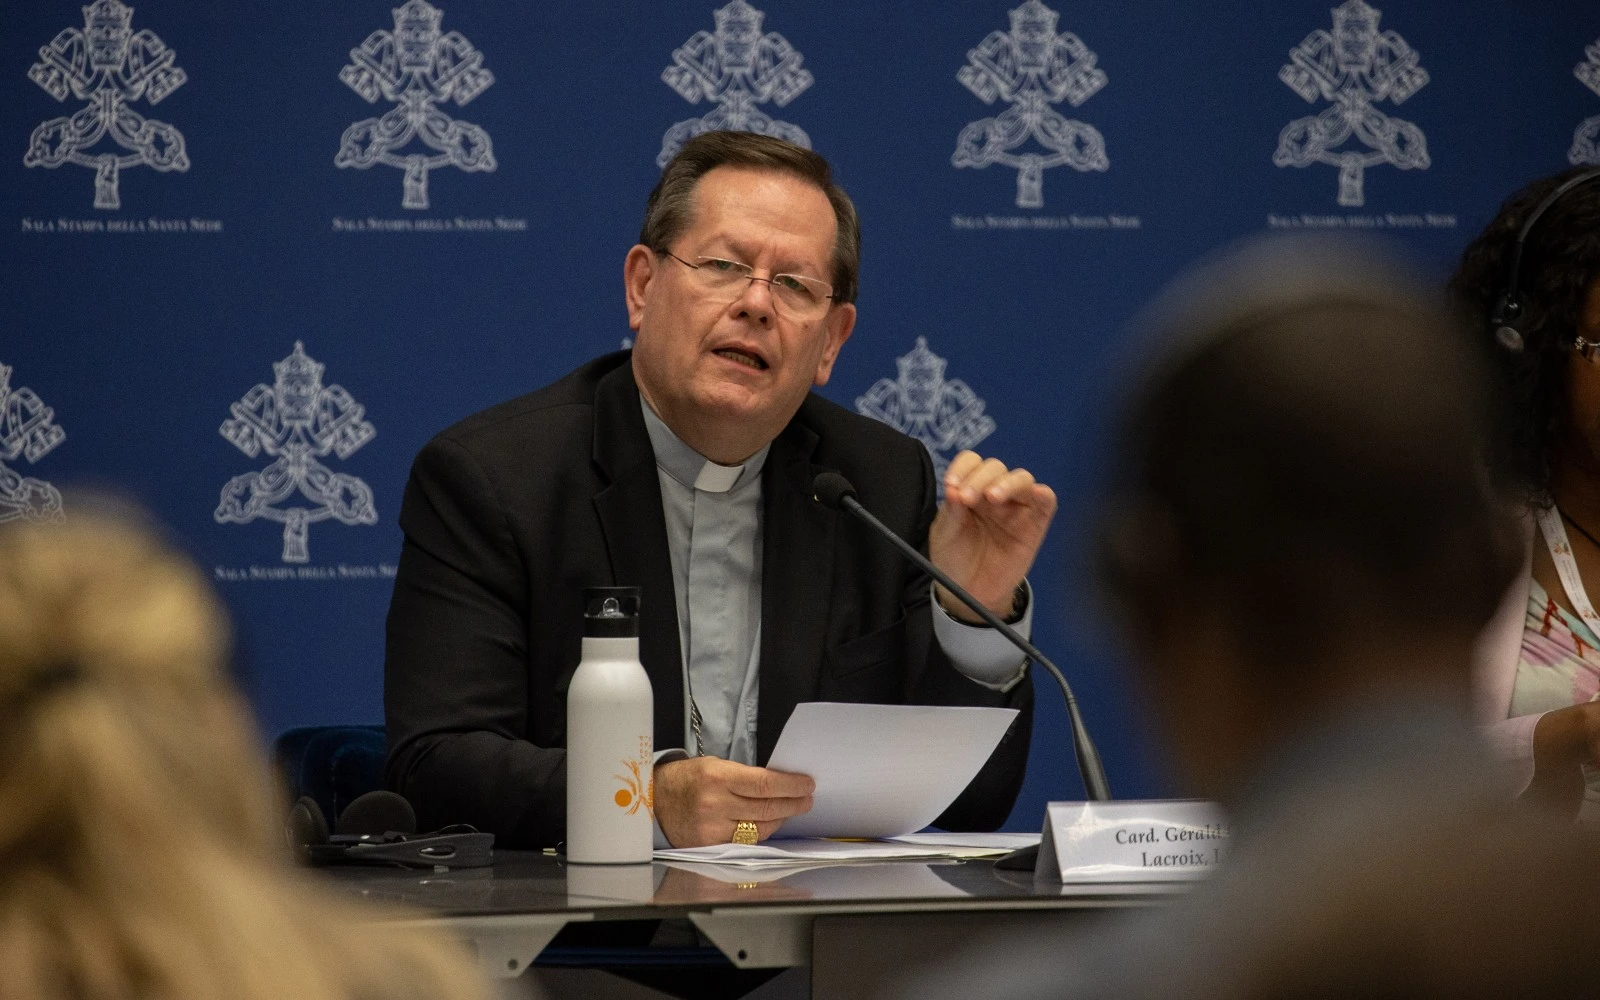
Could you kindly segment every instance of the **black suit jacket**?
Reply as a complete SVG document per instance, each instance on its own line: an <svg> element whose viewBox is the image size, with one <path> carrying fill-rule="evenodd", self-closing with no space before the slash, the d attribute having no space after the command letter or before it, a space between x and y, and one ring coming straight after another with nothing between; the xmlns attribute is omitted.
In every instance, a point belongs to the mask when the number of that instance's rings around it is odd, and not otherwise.
<svg viewBox="0 0 1600 1000"><path fill-rule="evenodd" d="M388 619L385 680L389 786L413 801L423 830L463 821L494 833L503 847L550 847L565 839L565 694L580 657L584 587L633 584L642 587L641 658L653 684L656 746L682 745L683 687L675 596L656 466L627 352L601 357L543 389L471 416L428 442L414 463L399 517L405 538ZM858 522L810 500L810 482L820 470L839 470L855 484L863 504L914 544L923 546L936 508L931 462L923 446L879 422L855 415L813 394L773 444L762 473L763 539L758 761L766 762L793 707L804 700L1018 707L1022 713L986 766L938 822L959 829L993 829L1006 819L1023 778L1031 731L1031 679L1002 695L967 680L949 663L932 634L927 578Z"/></svg>

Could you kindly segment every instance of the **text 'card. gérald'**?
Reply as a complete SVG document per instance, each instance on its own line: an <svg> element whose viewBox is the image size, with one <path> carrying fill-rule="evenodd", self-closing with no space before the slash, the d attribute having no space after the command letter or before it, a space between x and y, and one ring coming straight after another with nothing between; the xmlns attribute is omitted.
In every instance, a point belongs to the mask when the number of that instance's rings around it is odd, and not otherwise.
<svg viewBox="0 0 1600 1000"><path fill-rule="evenodd" d="M1048 803L1036 876L1066 883L1110 884L1183 882L1206 876L1225 856L1230 831L1220 805L1204 800L1132 800L1093 802L1058 802Z"/></svg>

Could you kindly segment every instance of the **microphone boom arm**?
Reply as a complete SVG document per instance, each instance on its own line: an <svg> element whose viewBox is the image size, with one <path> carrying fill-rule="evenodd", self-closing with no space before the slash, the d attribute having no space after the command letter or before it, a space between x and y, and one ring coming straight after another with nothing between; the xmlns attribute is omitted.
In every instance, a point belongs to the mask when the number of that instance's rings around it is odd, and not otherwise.
<svg viewBox="0 0 1600 1000"><path fill-rule="evenodd" d="M936 566L929 559L886 526L855 499L853 490L838 498L838 505L876 529L903 554L956 596L988 625L1002 634L1030 659L1048 671L1061 687L1073 736L1077 763L1088 798L1094 801L1106 801L1112 798L1100 756L1086 729L1070 686L1058 668L1034 646Z"/></svg>

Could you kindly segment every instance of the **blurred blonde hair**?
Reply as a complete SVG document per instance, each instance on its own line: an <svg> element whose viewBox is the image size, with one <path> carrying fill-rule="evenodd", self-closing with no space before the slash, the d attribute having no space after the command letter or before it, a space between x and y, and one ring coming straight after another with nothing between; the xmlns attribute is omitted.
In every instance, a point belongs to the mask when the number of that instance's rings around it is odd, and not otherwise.
<svg viewBox="0 0 1600 1000"><path fill-rule="evenodd" d="M354 996L476 998L489 993L453 945L375 922L390 915L339 899L289 863L280 825L280 799L245 706L223 673L230 641L223 611L197 569L150 534L117 517L81 514L66 522L0 526L0 994L34 997L344 1000Z"/></svg>

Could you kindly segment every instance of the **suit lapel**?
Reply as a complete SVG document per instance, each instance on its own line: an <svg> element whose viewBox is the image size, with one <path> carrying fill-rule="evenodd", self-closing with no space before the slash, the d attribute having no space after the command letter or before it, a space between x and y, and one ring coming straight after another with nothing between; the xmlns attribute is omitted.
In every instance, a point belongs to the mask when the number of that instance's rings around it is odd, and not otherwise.
<svg viewBox="0 0 1600 1000"><path fill-rule="evenodd" d="M835 515L811 499L810 483L820 469L809 462L817 443L817 435L795 419L773 443L763 474L763 539L760 686L757 727L757 759L764 766L795 704L817 697L832 585Z"/></svg>
<svg viewBox="0 0 1600 1000"><path fill-rule="evenodd" d="M670 558L656 465L640 409L641 403L630 365L625 363L603 378L596 389L593 458L609 483L592 498L609 556L614 585L641 587L640 657L653 686L655 743L658 748L678 746L682 742L683 698L681 653Z"/></svg>

